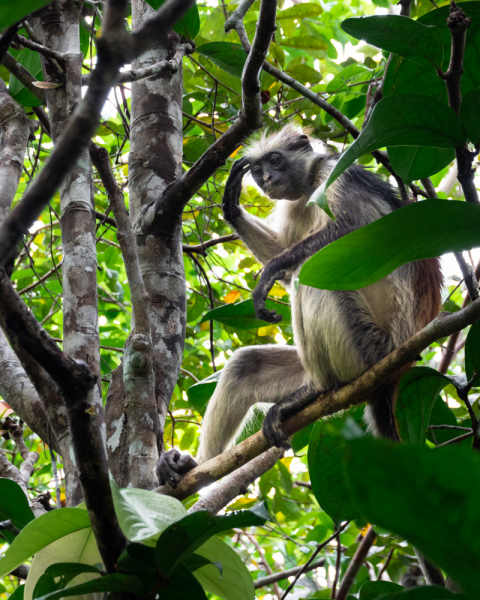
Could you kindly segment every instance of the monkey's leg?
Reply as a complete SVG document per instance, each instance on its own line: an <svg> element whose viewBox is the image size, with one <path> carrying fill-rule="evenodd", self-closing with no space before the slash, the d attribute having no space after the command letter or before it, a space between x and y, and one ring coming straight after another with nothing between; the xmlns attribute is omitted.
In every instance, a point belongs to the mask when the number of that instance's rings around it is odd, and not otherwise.
<svg viewBox="0 0 480 600"><path fill-rule="evenodd" d="M262 429L264 435L273 446L289 449L289 445L285 442L289 437L282 431L282 423L288 418L301 410L315 400L321 392L319 388L311 384L308 384L301 387L278 403L271 407L265 418Z"/></svg>
<svg viewBox="0 0 480 600"><path fill-rule="evenodd" d="M197 455L198 462L203 462L225 451L237 433L250 407L257 403L276 403L302 386L307 379L296 348L289 346L266 345L243 348L236 351L223 370L214 394L209 403L202 425L200 446Z"/></svg>

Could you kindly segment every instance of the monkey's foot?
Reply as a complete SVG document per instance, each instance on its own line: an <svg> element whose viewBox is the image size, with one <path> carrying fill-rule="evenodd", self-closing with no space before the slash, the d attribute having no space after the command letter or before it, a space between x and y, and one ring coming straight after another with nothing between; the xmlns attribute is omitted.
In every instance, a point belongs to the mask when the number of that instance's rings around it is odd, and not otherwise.
<svg viewBox="0 0 480 600"><path fill-rule="evenodd" d="M286 450L290 450L290 446L287 442L288 437L282 429L282 412L281 408L278 404L272 406L267 414L263 423L262 430L263 434L272 445L279 448L281 447Z"/></svg>
<svg viewBox="0 0 480 600"><path fill-rule="evenodd" d="M190 455L181 455L177 450L173 449L161 455L157 463L156 472L160 485L164 485L168 483L173 489L176 489L184 474L198 466L195 460Z"/></svg>

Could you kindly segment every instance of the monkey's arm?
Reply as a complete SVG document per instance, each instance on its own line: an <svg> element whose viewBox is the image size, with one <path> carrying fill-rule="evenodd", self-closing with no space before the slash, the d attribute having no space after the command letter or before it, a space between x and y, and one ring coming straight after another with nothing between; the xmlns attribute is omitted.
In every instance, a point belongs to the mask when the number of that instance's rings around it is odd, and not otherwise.
<svg viewBox="0 0 480 600"><path fill-rule="evenodd" d="M277 314L276 311L266 309L265 302L269 292L277 280L283 279L288 271L293 271L303 264L310 257L328 244L358 228L359 224L355 225L347 218L337 217L336 221L331 220L326 227L311 235L274 258L264 267L258 284L253 292L253 300L256 314L258 318L274 324L278 323L282 320L282 316Z"/></svg>
<svg viewBox="0 0 480 600"><path fill-rule="evenodd" d="M285 250L285 246L281 244L278 234L266 224L263 220L251 215L240 206L240 197L243 177L249 170L250 166L246 158L235 161L226 184L222 205L225 218L232 226L250 250L260 262L264 264Z"/></svg>

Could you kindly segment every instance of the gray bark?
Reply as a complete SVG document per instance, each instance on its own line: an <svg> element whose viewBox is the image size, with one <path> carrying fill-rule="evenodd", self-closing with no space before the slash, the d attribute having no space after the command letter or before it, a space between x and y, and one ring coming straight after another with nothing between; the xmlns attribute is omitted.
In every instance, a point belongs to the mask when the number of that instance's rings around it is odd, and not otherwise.
<svg viewBox="0 0 480 600"><path fill-rule="evenodd" d="M92 171L88 151L85 149L75 167L66 178L61 188L61 221L63 256L62 272L63 276L63 310L64 328L63 343L64 351L72 357L86 361L100 382L100 365L96 270L95 211L93 199L93 188ZM38 13L32 21L36 36L42 44L65 55L65 86L46 91L52 137L54 145L65 128L69 118L81 97L81 72L82 56L80 52L79 23L79 5L60 6L59 2L54 2ZM82 498L80 484L77 476L70 479L71 487L66 491L68 505L76 505ZM103 407L100 386L96 385L95 400L98 418L103 422ZM42 62L45 81L56 81L57 74L52 72L49 64L42 56Z"/></svg>
<svg viewBox="0 0 480 600"><path fill-rule="evenodd" d="M129 165L130 218L134 224L143 207L160 197L167 185L176 179L181 172L183 138L182 127L182 68L175 72L162 73L150 78L132 83L131 100L131 139ZM160 453L163 449L163 433L165 420L172 393L177 380L182 359L185 334L186 300L186 291L181 238L181 218L180 214L177 222L166 230L137 235L138 257L141 271L150 302L149 308L155 379L155 393L160 422L160 431L157 438ZM123 398L125 391L122 379L123 371L121 367L114 372L107 399L106 414L109 457L111 468L118 471L113 456L118 449L122 435L128 425L123 410ZM162 61L173 59L180 38L172 31L165 45L154 47L142 55L132 63L132 70L143 69ZM132 25L134 32L155 12L142 0L132 0ZM147 425L144 421L144 439L148 434Z"/></svg>

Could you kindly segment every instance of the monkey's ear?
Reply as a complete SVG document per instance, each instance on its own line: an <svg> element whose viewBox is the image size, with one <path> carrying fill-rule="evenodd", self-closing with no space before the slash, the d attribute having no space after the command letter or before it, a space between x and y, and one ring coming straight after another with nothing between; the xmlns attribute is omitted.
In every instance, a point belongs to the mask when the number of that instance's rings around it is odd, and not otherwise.
<svg viewBox="0 0 480 600"><path fill-rule="evenodd" d="M307 136L302 134L303 135L299 135L297 139L293 141L289 144L287 149L291 151L296 151L313 152L313 149Z"/></svg>

